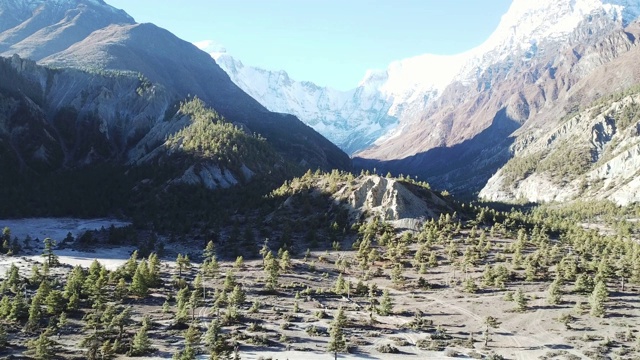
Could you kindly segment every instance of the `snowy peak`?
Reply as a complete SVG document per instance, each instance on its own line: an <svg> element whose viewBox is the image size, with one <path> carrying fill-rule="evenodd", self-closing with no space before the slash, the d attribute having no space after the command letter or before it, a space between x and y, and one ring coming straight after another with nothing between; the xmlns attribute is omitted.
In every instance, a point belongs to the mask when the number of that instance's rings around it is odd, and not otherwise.
<svg viewBox="0 0 640 360"><path fill-rule="evenodd" d="M216 61L229 75L236 84L270 110L294 114L345 150L350 153L372 144L380 145L402 132L405 127L401 126L396 129L394 125L418 121L427 113L433 113L446 89L456 82L472 88L482 82L480 88L492 85L479 79L490 75L492 66L499 64L506 74L513 64L521 63L535 57L540 47L549 42L569 42L573 33L586 21L597 18L596 31L609 32L611 26L617 24L621 27L637 19L640 14L640 0L514 0L509 9L494 32L483 44L466 52L454 55L425 54L392 62L386 69L368 70L360 82L352 91L342 92L291 79L285 71L271 71L248 66L231 56L213 42L204 42L197 45L211 54ZM434 132L432 145L441 146L448 135ZM595 36L587 29L584 36ZM451 131L450 126L443 126L444 131Z"/></svg>
<svg viewBox="0 0 640 360"><path fill-rule="evenodd" d="M640 1L636 0L514 0L508 12L503 16L497 29L482 47L484 51L491 47L504 46L513 47L526 46L532 42L563 37L571 33L590 15L606 15L614 20L621 22L625 25L637 18L640 13Z"/></svg>
<svg viewBox="0 0 640 360"><path fill-rule="evenodd" d="M268 109L272 111L293 114L348 153L352 153L370 146L374 140L388 132L397 124L397 119L387 114L391 104L381 97L378 88L386 82L386 73L371 72L371 81L376 84L369 88L362 86L352 90L344 91L319 86L309 81L295 81L284 70L272 71L246 65L231 56L210 41L202 41L194 44L205 51L209 52L216 62L229 76L233 82Z"/></svg>
<svg viewBox="0 0 640 360"><path fill-rule="evenodd" d="M103 9L107 9L111 12L126 15L124 11L115 8L109 5L102 0L0 0L0 12L7 11L11 11L21 13L27 12L31 13L40 7L44 5L48 7L65 8L74 8L80 5L89 5L99 7Z"/></svg>

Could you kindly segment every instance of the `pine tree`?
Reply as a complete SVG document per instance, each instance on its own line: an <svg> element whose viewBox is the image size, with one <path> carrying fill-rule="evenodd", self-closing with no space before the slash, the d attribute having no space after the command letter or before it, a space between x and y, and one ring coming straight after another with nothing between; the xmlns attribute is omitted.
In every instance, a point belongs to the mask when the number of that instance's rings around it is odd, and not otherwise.
<svg viewBox="0 0 640 360"><path fill-rule="evenodd" d="M589 299L590 307L591 307L590 314L595 317L605 317L605 304L608 299L608 292L604 281L599 281L596 285Z"/></svg>
<svg viewBox="0 0 640 360"><path fill-rule="evenodd" d="M201 273L198 273L194 279L193 284L193 290L196 294L196 296L201 297L203 301L206 299L206 286L205 288L203 277Z"/></svg>
<svg viewBox="0 0 640 360"><path fill-rule="evenodd" d="M48 337L51 335L49 328L46 331L42 332L38 338L31 340L27 343L28 351L34 358L40 360L44 360L53 359L55 355L55 348L54 350L55 342Z"/></svg>
<svg viewBox="0 0 640 360"><path fill-rule="evenodd" d="M11 302L9 296L5 295L4 295L0 301L0 318L7 319L9 316L11 312Z"/></svg>
<svg viewBox="0 0 640 360"><path fill-rule="evenodd" d="M338 357L338 353L343 352L347 350L347 346L345 338L343 331L343 328L346 322L346 318L342 309L340 307L331 324L330 331L330 339L329 339L327 351L334 353L334 358L337 359Z"/></svg>
<svg viewBox="0 0 640 360"><path fill-rule="evenodd" d="M114 297L118 300L122 300L127 296L128 292L128 288L126 282L124 278L120 278L114 289Z"/></svg>
<svg viewBox="0 0 640 360"><path fill-rule="evenodd" d="M29 309L22 296L14 296L11 302L11 310L9 313L9 318L16 321L20 321L24 319L28 314Z"/></svg>
<svg viewBox="0 0 640 360"><path fill-rule="evenodd" d="M500 322L495 318L491 316L489 316L485 318L485 323L486 327L484 335L484 343L485 347L487 347L490 340L490 328L498 328L500 324Z"/></svg>
<svg viewBox="0 0 640 360"><path fill-rule="evenodd" d="M220 265L215 255L210 258L211 259L206 259L203 263L203 271L206 276L212 277L217 276Z"/></svg>
<svg viewBox="0 0 640 360"><path fill-rule="evenodd" d="M49 267L53 267L58 265L58 259L53 250L53 248L55 245L55 241L50 238L45 238L43 242L44 242L44 247L42 255L45 259L47 264Z"/></svg>
<svg viewBox="0 0 640 360"><path fill-rule="evenodd" d="M398 262L394 267L391 272L391 277L393 282L397 287L401 288L404 286L405 280L403 273L404 269L404 267L401 262Z"/></svg>
<svg viewBox="0 0 640 360"><path fill-rule="evenodd" d="M191 265L190 259L189 259L188 255L186 255L178 254L176 261L176 265L178 266L179 273L179 277L182 277L182 272L188 270Z"/></svg>
<svg viewBox="0 0 640 360"><path fill-rule="evenodd" d="M80 266L76 266L72 270L67 277L66 282L64 288L64 296L68 301L74 293L79 298L81 293L83 289L83 285L85 281L85 277L84 270Z"/></svg>
<svg viewBox="0 0 640 360"><path fill-rule="evenodd" d="M223 337L221 333L221 327L217 318L211 321L211 322L207 331L204 336L204 343L210 355L219 355L223 354L226 350L226 344Z"/></svg>
<svg viewBox="0 0 640 360"><path fill-rule="evenodd" d="M149 287L154 288L160 285L160 260L155 252L149 255L147 263L147 271L148 269L147 278L147 282Z"/></svg>
<svg viewBox="0 0 640 360"><path fill-rule="evenodd" d="M79 308L80 304L80 298L79 294L75 293L74 292L68 300L67 306L67 310L76 310Z"/></svg>
<svg viewBox="0 0 640 360"><path fill-rule="evenodd" d="M165 300L162 307L162 313L166 314L170 312L170 304L168 300Z"/></svg>
<svg viewBox="0 0 640 360"><path fill-rule="evenodd" d="M259 252L263 259L263 267L265 266L265 262L267 254L271 253L271 252L268 246L268 239L265 239L265 240L262 247Z"/></svg>
<svg viewBox="0 0 640 360"><path fill-rule="evenodd" d="M574 288L574 292L585 294L591 293L594 289L594 285L593 280L588 274L583 273L579 275L578 276L575 282Z"/></svg>
<svg viewBox="0 0 640 360"><path fill-rule="evenodd" d="M380 301L380 304L377 310L379 314L383 316L387 316L391 314L393 310L393 302L389 294L389 291L385 289L383 292L382 297Z"/></svg>
<svg viewBox="0 0 640 360"><path fill-rule="evenodd" d="M100 351L101 359L109 359L115 354L115 350L112 345L112 344L109 340L105 340L100 348Z"/></svg>
<svg viewBox="0 0 640 360"><path fill-rule="evenodd" d="M117 340L121 340L124 334L124 329L131 321L131 315L132 307L125 307L121 312L117 314L110 320L109 327L115 327L118 331Z"/></svg>
<svg viewBox="0 0 640 360"><path fill-rule="evenodd" d="M190 292L188 287L184 287L178 291L177 296L177 309L175 318L178 323L182 323L186 322L188 316L187 307L190 297Z"/></svg>
<svg viewBox="0 0 640 360"><path fill-rule="evenodd" d="M94 304L94 306L98 306L104 304L106 300L106 287L109 280L108 277L108 270L96 260L94 260L89 269L89 273L85 279L83 286L83 291L88 294L90 299Z"/></svg>
<svg viewBox="0 0 640 360"><path fill-rule="evenodd" d="M516 307L517 311L522 312L526 311L527 309L527 303L528 301L521 288L518 288L515 293L514 296L514 302L516 303Z"/></svg>
<svg viewBox="0 0 640 360"><path fill-rule="evenodd" d="M231 292L237 284L236 281L234 273L231 271L227 271L225 277L223 288L225 292Z"/></svg>
<svg viewBox="0 0 640 360"><path fill-rule="evenodd" d="M148 292L148 286L146 277L147 271L147 263L143 259L138 265L134 274L129 290L131 293L141 298L147 296Z"/></svg>
<svg viewBox="0 0 640 360"><path fill-rule="evenodd" d="M45 299L45 303L47 307L47 313L50 315L55 315L59 314L64 310L66 305L64 297L61 291L57 290L51 290Z"/></svg>
<svg viewBox="0 0 640 360"><path fill-rule="evenodd" d="M236 261L235 259L234 267L235 269L242 270L244 267L244 260L243 256L237 256Z"/></svg>
<svg viewBox="0 0 640 360"><path fill-rule="evenodd" d="M139 356L143 355L147 353L152 349L150 340L148 337L148 325L145 324L149 321L147 317L143 322L143 324L135 335L132 343L131 350L131 354L135 356Z"/></svg>
<svg viewBox="0 0 640 360"><path fill-rule="evenodd" d="M94 331L85 336L80 343L81 348L82 347L87 349L84 355L87 360L99 360L99 353L101 345L101 341L98 332Z"/></svg>
<svg viewBox="0 0 640 360"><path fill-rule="evenodd" d="M290 270L292 265L291 264L291 259L290 254L288 250L285 250L280 258L280 267L284 273Z"/></svg>
<svg viewBox="0 0 640 360"><path fill-rule="evenodd" d="M191 346L187 344L184 349L180 350L173 354L172 359L173 360L195 360L196 358L196 350Z"/></svg>
<svg viewBox="0 0 640 360"><path fill-rule="evenodd" d="M233 290L230 296L229 297L229 303L234 306L240 306L244 303L246 299L246 295L244 291L240 286L241 285L236 285Z"/></svg>
<svg viewBox="0 0 640 360"><path fill-rule="evenodd" d="M274 258L272 253L268 252L265 258L265 267L264 269L267 274L266 285L266 290L274 290L277 288L280 271L280 267L279 263L276 258Z"/></svg>
<svg viewBox="0 0 640 360"><path fill-rule="evenodd" d="M4 350L9 345L7 333L5 328L4 325L0 324L0 350Z"/></svg>
<svg viewBox="0 0 640 360"><path fill-rule="evenodd" d="M549 287L547 295L547 303L551 305L555 305L560 304L562 300L561 283L561 277L558 276L551 284Z"/></svg>
<svg viewBox="0 0 640 360"><path fill-rule="evenodd" d="M346 282L345 281L343 277L342 273L340 273L337 278L333 289L336 294L343 294L345 287Z"/></svg>
<svg viewBox="0 0 640 360"><path fill-rule="evenodd" d="M11 231L9 227L4 227L2 233L2 237L0 238L4 241L8 241L7 242L11 240Z"/></svg>
<svg viewBox="0 0 640 360"><path fill-rule="evenodd" d="M200 343L201 335L200 331L194 322L192 322L184 334L185 341L185 345L189 347L196 347L201 344Z"/></svg>
<svg viewBox="0 0 640 360"><path fill-rule="evenodd" d="M470 278L469 278L464 281L464 290L465 292L473 294L477 292L478 291L478 287L476 284L474 279Z"/></svg>
<svg viewBox="0 0 640 360"><path fill-rule="evenodd" d="M189 308L191 309L191 313L192 321L195 321L195 313L196 309L202 305L203 301L202 302L201 292L198 291L194 289L190 296L188 303Z"/></svg>
<svg viewBox="0 0 640 360"><path fill-rule="evenodd" d="M28 320L26 326L28 330L34 330L38 327L40 322L42 318L42 309L41 309L43 298L42 300L42 296L35 295L32 299L28 314Z"/></svg>
<svg viewBox="0 0 640 360"><path fill-rule="evenodd" d="M206 246L203 252L203 253L205 260L212 260L216 255L215 245L213 241L209 241Z"/></svg>
<svg viewBox="0 0 640 360"><path fill-rule="evenodd" d="M67 318L67 314L65 312L61 312L63 313L60 313L56 326L60 329L64 329L66 326L68 322Z"/></svg>

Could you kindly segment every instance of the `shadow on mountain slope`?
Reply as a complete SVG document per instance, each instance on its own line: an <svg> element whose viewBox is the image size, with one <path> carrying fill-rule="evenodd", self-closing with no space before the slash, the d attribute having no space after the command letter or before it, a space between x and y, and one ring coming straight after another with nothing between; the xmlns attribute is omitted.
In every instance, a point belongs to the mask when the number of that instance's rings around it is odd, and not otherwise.
<svg viewBox="0 0 640 360"><path fill-rule="evenodd" d="M474 137L459 144L449 147L434 148L402 159L384 161L375 159L353 158L354 166L358 169L371 169L375 168L378 172L411 175L428 181L436 188L446 189L459 196L471 196L479 192L493 174L511 158L509 148L516 138L509 136L521 126L506 114L506 109L502 109L495 116L490 126Z"/></svg>

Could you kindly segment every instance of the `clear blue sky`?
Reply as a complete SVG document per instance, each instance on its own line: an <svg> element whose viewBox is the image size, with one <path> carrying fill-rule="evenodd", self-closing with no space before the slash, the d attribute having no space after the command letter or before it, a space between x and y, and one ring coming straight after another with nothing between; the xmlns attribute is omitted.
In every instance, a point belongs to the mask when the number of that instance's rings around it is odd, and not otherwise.
<svg viewBox="0 0 640 360"><path fill-rule="evenodd" d="M192 42L212 40L226 48L227 52L245 64L273 70L285 70L295 80L306 80L344 90L355 87L368 69L384 69L391 61L426 53L447 54L462 52L482 43L498 25L501 16L507 11L512 0L183 0L106 0L110 5L124 10L140 22L151 22L168 30L185 40Z"/></svg>

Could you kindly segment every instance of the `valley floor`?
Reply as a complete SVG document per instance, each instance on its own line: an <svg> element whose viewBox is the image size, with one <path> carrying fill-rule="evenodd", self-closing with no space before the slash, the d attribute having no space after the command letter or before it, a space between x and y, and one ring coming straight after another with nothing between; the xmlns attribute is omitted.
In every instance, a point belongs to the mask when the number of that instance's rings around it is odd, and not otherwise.
<svg viewBox="0 0 640 360"><path fill-rule="evenodd" d="M393 274L394 264L382 259L369 264L379 272L365 281L376 286L378 299L383 290L388 292L393 304L392 314L383 315L370 312L370 296L354 293L365 271L357 268L356 251L314 251L290 261L290 268L279 275L276 291L265 291L267 279L262 260L246 260L239 264L221 261L215 275L206 277L202 285L205 290L204 299L193 308L189 321L204 334L214 319L221 319L230 308L218 301L230 275L246 293L246 298L237 309L241 317L224 326L222 331L237 340L240 359L332 359L334 355L326 351L330 339L328 333L338 309L344 309L347 319L344 330L347 342L352 347L349 354L340 354L339 359L444 359L457 357L523 359L633 358L640 355L635 339L640 338L638 285L630 285L623 291L611 282L606 317L591 317L584 306L575 305L588 302L586 296L570 291L570 286L563 286L561 302L552 306L547 302L549 282L543 278L526 280L517 266L513 270L513 279L502 286L482 285L484 266L470 265L465 268L446 260L444 244L433 243L430 248L438 253L438 265L419 271L411 266L403 268L401 281ZM133 323L148 315L153 325L149 333L154 350L147 359L169 358L185 345L181 329L173 324L178 311L172 284L179 275L189 282L194 282L201 264L193 263L182 272L172 255L161 259L160 271L163 285L153 289L147 298L128 296L122 303L133 307ZM56 252L61 263L88 267L95 258L110 271L126 265L132 247L111 247L88 252L65 249ZM22 236L48 236L47 225L59 234L69 230L103 225L102 221L81 223L65 219L56 225L55 219L34 220L33 233L28 222L9 224ZM82 358L85 350L77 345L87 334L83 327L83 316L70 316L69 329L55 340L64 358ZM38 247L21 257L4 256L0 257L0 273L7 272L12 263L17 265L22 276L28 277L34 263L44 262ZM510 260L509 246L516 240L497 234L486 238L496 250L485 255L496 263ZM477 237L468 230L459 231L443 230L449 233L460 254L468 252ZM29 333L15 333L11 330L11 348L22 354ZM202 250L185 244L167 246L166 253L198 253ZM527 299L525 308L518 311L513 301L505 299L521 290ZM69 272L69 268L57 267L51 272L62 279ZM488 316L499 322L485 336ZM340 279L352 285L345 291L336 287ZM409 253L417 252L418 244L407 244ZM471 280L479 287L471 292L466 287ZM162 308L166 300L172 304L169 309ZM136 326L131 326L127 332L133 333ZM384 348L394 353L381 353ZM90 309L80 311L89 315Z"/></svg>

